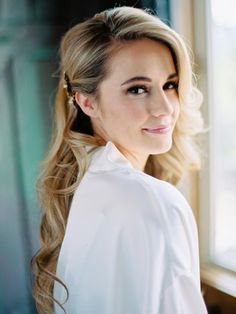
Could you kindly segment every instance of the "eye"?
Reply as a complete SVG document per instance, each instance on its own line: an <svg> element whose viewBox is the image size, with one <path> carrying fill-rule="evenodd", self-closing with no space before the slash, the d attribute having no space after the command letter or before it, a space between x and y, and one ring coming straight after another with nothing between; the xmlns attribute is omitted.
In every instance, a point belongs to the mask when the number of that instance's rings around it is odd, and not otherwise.
<svg viewBox="0 0 236 314"><path fill-rule="evenodd" d="M166 83L165 83L163 87L164 90L178 90L179 82L174 81L170 81Z"/></svg>
<svg viewBox="0 0 236 314"><path fill-rule="evenodd" d="M130 87L127 91L129 92L127 93L136 94L143 94L148 92L148 89L144 86L134 86Z"/></svg>

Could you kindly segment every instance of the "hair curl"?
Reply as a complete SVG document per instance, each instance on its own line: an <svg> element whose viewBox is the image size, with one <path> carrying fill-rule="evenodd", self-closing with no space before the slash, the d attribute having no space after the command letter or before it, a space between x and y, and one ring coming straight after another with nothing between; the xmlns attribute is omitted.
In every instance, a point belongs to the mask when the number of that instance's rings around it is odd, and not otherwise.
<svg viewBox="0 0 236 314"><path fill-rule="evenodd" d="M106 10L85 21L71 28L62 39L60 48L61 58L60 72L61 72L55 104L55 123L49 152L42 165L42 171L37 183L38 196L43 212L40 231L41 248L32 260L32 265L37 269L33 291L39 313L53 313L53 303L57 302L53 297L54 280L60 283L65 287L68 297L68 290L61 280L56 277L56 268L58 256L65 232L68 214L73 195L88 167L89 159L88 147L92 149L106 144L105 140L93 131L90 118L78 107L68 105L68 95L64 87L64 72L70 80L72 92L77 91L97 97L99 90L99 84L109 73L108 61L115 52L115 45L145 38L160 41L167 45L171 51L179 78L179 88L180 114L173 133L173 142L172 147L168 152L158 155L150 155L145 168L145 172L159 179L167 181L174 185L178 184L187 170L199 170L201 165L200 149L195 140L195 135L203 132L203 120L199 109L202 102L202 97L195 85L191 64L191 54L181 37L157 17L147 11L131 7L119 7Z"/></svg>

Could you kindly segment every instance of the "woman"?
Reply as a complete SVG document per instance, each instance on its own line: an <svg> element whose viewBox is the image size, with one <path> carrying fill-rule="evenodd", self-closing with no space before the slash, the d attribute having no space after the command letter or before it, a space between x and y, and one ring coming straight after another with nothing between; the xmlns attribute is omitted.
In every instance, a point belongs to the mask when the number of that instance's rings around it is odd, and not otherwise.
<svg viewBox="0 0 236 314"><path fill-rule="evenodd" d="M200 169L200 157L192 136L202 131L203 123L200 113L201 95L193 85L191 66L188 53L182 39L158 18L142 10L129 7L120 7L102 12L70 29L63 38L61 44L61 74L56 101L55 119L56 125L51 148L45 162L39 185L39 196L44 210L41 226L41 249L33 261L38 267L34 289L37 307L40 313L99 314L140 314L207 313L200 289L199 264L197 229L190 206L175 186L181 181L187 169Z"/></svg>

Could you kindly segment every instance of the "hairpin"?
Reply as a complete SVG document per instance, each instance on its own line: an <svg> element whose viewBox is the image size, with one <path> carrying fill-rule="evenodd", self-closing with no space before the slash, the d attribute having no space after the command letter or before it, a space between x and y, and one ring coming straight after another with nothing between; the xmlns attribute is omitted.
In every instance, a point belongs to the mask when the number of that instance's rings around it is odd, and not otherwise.
<svg viewBox="0 0 236 314"><path fill-rule="evenodd" d="M75 103L75 96L72 90L72 89L71 85L70 80L66 72L64 72L64 84L63 86L65 90L66 88L66 91L68 99L68 104L71 105L75 105L73 106L77 107Z"/></svg>

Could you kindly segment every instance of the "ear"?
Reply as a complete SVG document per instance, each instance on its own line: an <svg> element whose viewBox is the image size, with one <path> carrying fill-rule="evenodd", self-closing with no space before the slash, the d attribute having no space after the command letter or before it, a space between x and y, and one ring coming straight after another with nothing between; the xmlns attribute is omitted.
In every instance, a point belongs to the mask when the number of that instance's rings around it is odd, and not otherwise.
<svg viewBox="0 0 236 314"><path fill-rule="evenodd" d="M98 105L94 98L92 96L83 94L79 92L76 92L74 97L77 104L85 114L91 117L97 117L98 113Z"/></svg>

